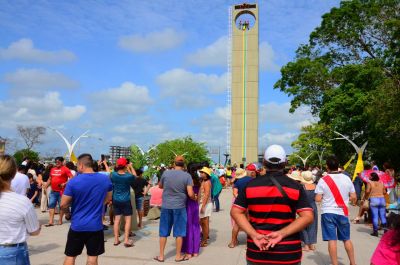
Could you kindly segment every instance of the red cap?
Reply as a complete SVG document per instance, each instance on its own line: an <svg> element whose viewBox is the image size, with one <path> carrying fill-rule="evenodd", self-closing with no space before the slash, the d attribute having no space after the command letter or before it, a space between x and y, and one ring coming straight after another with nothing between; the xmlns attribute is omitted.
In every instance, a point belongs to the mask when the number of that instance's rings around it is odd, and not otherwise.
<svg viewBox="0 0 400 265"><path fill-rule="evenodd" d="M255 165L254 164L250 164L246 166L246 170L251 171L257 171L257 169Z"/></svg>
<svg viewBox="0 0 400 265"><path fill-rule="evenodd" d="M128 162L127 163L127 159L124 157L120 157L122 158L117 159L116 163L117 167L126 167Z"/></svg>

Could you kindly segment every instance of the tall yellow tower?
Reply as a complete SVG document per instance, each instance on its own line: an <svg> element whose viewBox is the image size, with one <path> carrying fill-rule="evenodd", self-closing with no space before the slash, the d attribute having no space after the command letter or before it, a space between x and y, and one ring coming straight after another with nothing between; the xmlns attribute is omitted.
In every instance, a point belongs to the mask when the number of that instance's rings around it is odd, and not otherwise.
<svg viewBox="0 0 400 265"><path fill-rule="evenodd" d="M249 163L258 161L258 115L259 103L258 94L259 72L259 51L258 8L257 4L245 4L236 5L231 8L231 24L232 30L231 43L232 47L231 56L231 108L230 143L231 163Z"/></svg>

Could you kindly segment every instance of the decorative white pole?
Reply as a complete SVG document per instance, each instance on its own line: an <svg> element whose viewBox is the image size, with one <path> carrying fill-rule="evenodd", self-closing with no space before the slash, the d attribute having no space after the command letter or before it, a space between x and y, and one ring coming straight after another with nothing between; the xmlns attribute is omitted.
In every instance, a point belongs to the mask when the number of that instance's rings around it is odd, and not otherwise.
<svg viewBox="0 0 400 265"><path fill-rule="evenodd" d="M333 132L341 136L340 138L336 138L333 140L340 140L344 139L348 141L354 148L355 149L358 156L358 157L355 170L353 176L353 182L358 173L360 173L364 170L364 166L362 158L364 152L368 143L368 141L367 141L360 147L358 146L351 140L346 136L338 132L335 131Z"/></svg>
<svg viewBox="0 0 400 265"><path fill-rule="evenodd" d="M308 159L314 152L310 153L306 158L303 158L296 154L295 155L301 159L303 163L304 169L306 167L306 163Z"/></svg>
<svg viewBox="0 0 400 265"><path fill-rule="evenodd" d="M323 154L325 150L325 148L324 148L321 153L320 153L316 151L316 152L318 156L321 168L322 170L322 166Z"/></svg>
<svg viewBox="0 0 400 265"><path fill-rule="evenodd" d="M81 135L71 144L70 143L66 138L59 130L53 128L49 128L51 129L57 133L64 141L67 146L68 151L69 155L69 157L70 161L73 153L73 150L77 143L81 138L90 137L86 134L90 131L88 130Z"/></svg>

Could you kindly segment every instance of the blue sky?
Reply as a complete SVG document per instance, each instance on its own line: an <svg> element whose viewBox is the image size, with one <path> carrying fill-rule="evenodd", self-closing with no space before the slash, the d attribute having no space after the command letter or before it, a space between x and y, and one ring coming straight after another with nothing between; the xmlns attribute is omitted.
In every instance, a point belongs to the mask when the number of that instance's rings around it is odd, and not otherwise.
<svg viewBox="0 0 400 265"><path fill-rule="evenodd" d="M155 0L151 1L16 1L0 2L0 113L2 120L0 127L0 136L15 139L21 149L23 145L16 132L16 125L43 125L59 129L68 137L76 137L89 128L92 138L83 139L76 152L90 152L96 155L108 152L108 146L137 144L146 150L150 145L169 139L190 135L196 140L206 142L209 147L221 146L221 151L226 149L226 94L228 7L238 1ZM279 78L281 66L293 59L296 48L307 41L311 31L320 24L321 16L332 8L339 5L339 1L295 0L269 0L259 1L260 55L260 133L260 150L273 143L283 144L288 150L302 125L308 124L312 118L306 109L302 108L294 114L289 114L289 98L272 87ZM66 148L61 139L50 129L43 139L44 143L36 148L44 155L65 152Z"/></svg>

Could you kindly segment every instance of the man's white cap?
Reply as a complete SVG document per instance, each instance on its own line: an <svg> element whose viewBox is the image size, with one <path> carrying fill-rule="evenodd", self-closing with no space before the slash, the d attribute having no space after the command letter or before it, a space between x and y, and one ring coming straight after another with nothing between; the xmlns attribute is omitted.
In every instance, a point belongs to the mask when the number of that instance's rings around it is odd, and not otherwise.
<svg viewBox="0 0 400 265"><path fill-rule="evenodd" d="M286 161L286 155L285 151L282 146L278 145L270 145L266 150L264 154L264 160L272 164L278 164L285 163Z"/></svg>

